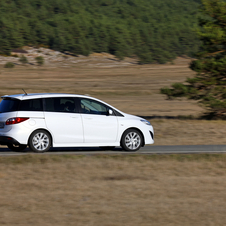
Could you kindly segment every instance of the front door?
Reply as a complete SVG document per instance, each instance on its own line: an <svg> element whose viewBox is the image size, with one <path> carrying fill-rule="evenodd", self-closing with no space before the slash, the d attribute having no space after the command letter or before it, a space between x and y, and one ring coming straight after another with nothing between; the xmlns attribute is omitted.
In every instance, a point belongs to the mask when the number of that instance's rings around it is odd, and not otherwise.
<svg viewBox="0 0 226 226"><path fill-rule="evenodd" d="M98 101L86 98L81 98L79 102L80 103L81 113L83 123L84 133L84 142L87 143L105 143L107 146L107 143L111 143L116 142L117 135L118 129L118 121L116 116L114 115L108 115L109 109L109 107L102 103L98 102Z"/></svg>

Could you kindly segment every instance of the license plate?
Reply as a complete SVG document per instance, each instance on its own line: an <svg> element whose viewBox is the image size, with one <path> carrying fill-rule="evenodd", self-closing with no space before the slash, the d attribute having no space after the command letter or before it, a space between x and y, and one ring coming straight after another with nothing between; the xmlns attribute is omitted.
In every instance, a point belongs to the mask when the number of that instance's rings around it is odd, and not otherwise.
<svg viewBox="0 0 226 226"><path fill-rule="evenodd" d="M4 128L4 123L2 122L0 122L0 128Z"/></svg>

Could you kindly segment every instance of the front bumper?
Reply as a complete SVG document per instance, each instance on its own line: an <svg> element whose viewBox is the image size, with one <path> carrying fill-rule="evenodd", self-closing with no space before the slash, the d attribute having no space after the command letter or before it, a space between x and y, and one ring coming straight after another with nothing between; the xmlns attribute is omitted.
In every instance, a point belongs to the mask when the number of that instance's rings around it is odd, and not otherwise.
<svg viewBox="0 0 226 226"><path fill-rule="evenodd" d="M19 145L20 143L18 141L11 137L7 136L0 136L0 145L4 145L11 144Z"/></svg>

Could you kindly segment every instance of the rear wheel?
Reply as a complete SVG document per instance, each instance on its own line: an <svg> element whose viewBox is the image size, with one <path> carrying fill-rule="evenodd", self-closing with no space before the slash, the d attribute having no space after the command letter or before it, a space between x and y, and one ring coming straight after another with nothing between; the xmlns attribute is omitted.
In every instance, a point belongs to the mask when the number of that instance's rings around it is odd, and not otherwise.
<svg viewBox="0 0 226 226"><path fill-rule="evenodd" d="M22 151L26 149L27 145L17 144L19 145L13 144L7 144L8 148L13 151L17 151L15 152L20 151Z"/></svg>
<svg viewBox="0 0 226 226"><path fill-rule="evenodd" d="M121 145L124 150L127 151L135 152L135 151L139 150L143 142L143 138L141 134L138 130L134 129L129 129L124 132L124 133L121 140Z"/></svg>
<svg viewBox="0 0 226 226"><path fill-rule="evenodd" d="M43 130L37 130L32 133L29 139L29 147L32 151L40 153L46 152L50 149L51 145L51 137L47 131Z"/></svg>

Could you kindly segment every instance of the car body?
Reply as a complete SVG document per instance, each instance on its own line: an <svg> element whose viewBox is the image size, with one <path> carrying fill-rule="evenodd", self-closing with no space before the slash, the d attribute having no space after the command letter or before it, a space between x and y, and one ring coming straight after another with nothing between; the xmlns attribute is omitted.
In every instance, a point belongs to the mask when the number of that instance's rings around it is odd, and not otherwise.
<svg viewBox="0 0 226 226"><path fill-rule="evenodd" d="M142 118L124 113L104 102L95 98L89 96L72 94L48 93L38 93L36 94L25 94L2 96L2 100L0 104L0 145L6 145L13 150L24 150L28 145L32 151L39 152L43 152L48 151L50 147L111 147L120 146L127 151L135 151L146 144L150 144L154 143L154 132L150 122Z"/></svg>

